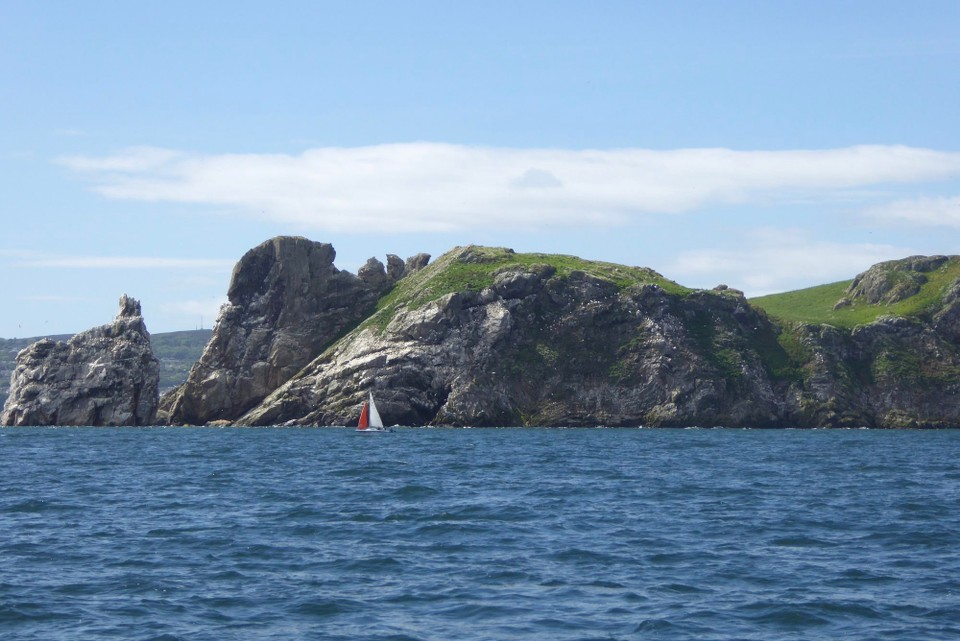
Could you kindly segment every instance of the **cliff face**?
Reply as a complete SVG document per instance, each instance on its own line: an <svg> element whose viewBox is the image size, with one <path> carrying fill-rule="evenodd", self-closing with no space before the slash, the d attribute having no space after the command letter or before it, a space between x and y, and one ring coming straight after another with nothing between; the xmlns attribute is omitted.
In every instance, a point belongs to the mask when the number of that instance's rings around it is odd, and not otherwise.
<svg viewBox="0 0 960 641"><path fill-rule="evenodd" d="M202 424L210 421L235 419L307 365L326 345L370 314L378 300L406 270L406 264L394 256L390 256L391 274L377 259L370 259L357 276L334 267L335 251L331 245L296 237L277 237L247 252L235 267L228 292L229 304L222 308L211 339L198 363L192 369L185 384L163 398L161 416L173 424Z"/></svg>
<svg viewBox="0 0 960 641"><path fill-rule="evenodd" d="M941 296L909 317L881 315L888 304L920 296L928 277L949 278L959 263L944 256L885 264L858 276L843 296L854 312L869 307L878 318L849 327L785 322L770 318L736 291L721 286L711 291L686 290L649 271L581 262L579 268L564 257L529 258L501 250L467 248L453 251L419 274L404 281L380 304L380 311L237 421L242 424L353 424L367 389L374 390L382 416L388 423L466 425L826 426L929 427L960 425L960 281L954 281Z"/></svg>
<svg viewBox="0 0 960 641"><path fill-rule="evenodd" d="M152 424L156 415L158 398L159 364L153 353L138 301L124 296L120 300L120 310L113 323L77 334L65 343L44 339L19 352L11 381L10 395L4 406L0 422L4 425L78 425L104 426Z"/></svg>
<svg viewBox="0 0 960 641"><path fill-rule="evenodd" d="M855 278L834 308L856 315L873 309L876 319L857 323L846 321L851 327L787 323L785 329L796 342L802 374L802 385L790 391L797 421L801 426L852 427L859 426L894 427L960 427L960 257L915 257L878 264Z"/></svg>
<svg viewBox="0 0 960 641"><path fill-rule="evenodd" d="M355 276L333 268L333 247L297 238L276 238L250 251L238 264L212 340L184 386L164 399L170 423L202 423L338 425L355 423L368 389L375 393L382 417L390 424L497 425L595 425L813 427L873 426L898 427L960 425L960 258L918 257L877 265L850 282L833 300L817 302L831 322L802 322L771 313L725 285L709 291L686 289L652 271L553 255L516 254L510 250L478 247L457 248L428 266L426 256L369 261Z"/></svg>
<svg viewBox="0 0 960 641"><path fill-rule="evenodd" d="M877 264L848 283L837 283L750 301L734 289L691 290L648 269L485 247L457 248L428 265L429 257L371 259L354 275L336 269L331 245L281 236L248 251L235 268L225 305L205 351L186 382L157 405L158 367L137 301L124 296L115 322L74 336L67 343L41 340L20 352L0 421L5 425L143 425L151 422L334 425L354 424L368 390L373 392L387 424L596 426L960 427L960 257L917 257Z"/></svg>
<svg viewBox="0 0 960 641"><path fill-rule="evenodd" d="M766 354L755 343L776 344L775 327L734 289L692 293L648 270L607 265L595 270L585 261L562 257L559 266L502 250L468 248L452 251L418 274L403 280L375 315L239 420L242 424L346 424L354 422L365 390L373 389L385 421L403 424L499 425L646 425L727 424L766 425L776 421L780 410L774 384L767 372ZM454 291L430 298L452 284Z"/></svg>

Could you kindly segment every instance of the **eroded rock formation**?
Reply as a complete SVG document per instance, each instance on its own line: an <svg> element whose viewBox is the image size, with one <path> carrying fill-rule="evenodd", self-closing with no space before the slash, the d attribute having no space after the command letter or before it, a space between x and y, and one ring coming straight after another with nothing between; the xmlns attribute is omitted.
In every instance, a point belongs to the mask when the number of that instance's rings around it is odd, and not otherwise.
<svg viewBox="0 0 960 641"><path fill-rule="evenodd" d="M375 319L359 328L239 420L240 424L346 424L355 420L365 390L374 388L384 420L402 424L500 425L684 425L688 423L766 425L778 420L777 396L754 340L760 332L775 342L773 325L735 290L697 293L679 298L653 283L628 287L578 271L562 274L548 264L502 268L488 287L451 292L425 304L401 306L391 319ZM450 253L424 273L423 283L410 282L407 289L430 288L429 275L483 261L483 256L467 248ZM716 345L723 345L723 357L718 357Z"/></svg>
<svg viewBox="0 0 960 641"><path fill-rule="evenodd" d="M295 237L276 237L247 252L235 267L228 292L229 303L223 307L214 329L214 333L200 360L192 370L186 383L163 399L161 413L164 419L175 424L196 424L235 419L293 376L333 341L372 313L378 300L406 270L406 265L392 261L389 275L380 260L371 258L357 276L334 267L335 251L332 245Z"/></svg>
<svg viewBox="0 0 960 641"><path fill-rule="evenodd" d="M120 308L116 319L110 324L88 330L76 335L66 342L55 342L46 338L20 351L12 377L10 394L4 406L0 422L4 425L82 425L99 426L148 425L154 423L158 401L159 364L153 353L139 302L124 295L120 300Z"/></svg>
<svg viewBox="0 0 960 641"><path fill-rule="evenodd" d="M903 318L888 315L850 329L818 325L776 323L748 302L739 291L722 286L710 291L677 291L652 283L628 285L619 276L603 277L576 270L563 272L548 264L516 264L509 252L501 255L488 285L475 287L476 278L432 300L415 293L456 281L460 274L483 274L473 267L490 259L490 254L464 247L441 258L422 274L404 282L397 306L368 320L237 421L242 424L352 424L367 390L375 390L381 414L388 423L466 425L595 425L824 427L940 427L960 424L959 283L954 283L927 317ZM870 277L860 277L848 294L881 302L905 300L891 294L900 282L912 282L944 262L937 256L931 260L911 259L890 287L869 284Z"/></svg>

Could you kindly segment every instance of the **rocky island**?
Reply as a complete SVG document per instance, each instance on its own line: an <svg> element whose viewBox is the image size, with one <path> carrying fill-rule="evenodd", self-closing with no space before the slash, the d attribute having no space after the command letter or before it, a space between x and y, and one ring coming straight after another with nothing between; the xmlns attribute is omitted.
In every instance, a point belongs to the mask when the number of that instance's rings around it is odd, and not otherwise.
<svg viewBox="0 0 960 641"><path fill-rule="evenodd" d="M156 421L176 425L343 425L355 423L367 391L373 391L385 422L402 425L868 427L960 427L960 257L918 257L878 264L849 281L749 300L740 291L721 285L708 291L684 287L649 269L546 254L518 254L507 248L457 247L431 263L429 256L372 258L356 275L336 269L333 246L295 237L277 237L249 251L235 267L224 306L207 347L185 383L162 398ZM14 375L19 400L5 409L4 424L63 419L63 415L27 414L20 388L32 385ZM40 362L53 347L41 346L29 362ZM50 371L31 366L35 383ZM130 413L129 425L150 415L146 412Z"/></svg>
<svg viewBox="0 0 960 641"><path fill-rule="evenodd" d="M200 360L190 373L187 382L163 398L161 413L163 418L176 424L199 424L236 419L297 373L327 346L374 311L378 300L405 274L421 268L430 256L418 255L405 262L393 255L388 256L388 268L372 257L356 276L334 267L335 251L331 244L314 242L298 237L278 237L248 251L234 269L228 292L229 303L222 308L213 334Z"/></svg>
<svg viewBox="0 0 960 641"><path fill-rule="evenodd" d="M383 417L400 424L485 425L839 427L942 427L960 425L960 258L919 257L877 265L842 287L828 307L831 317L815 323L775 313L778 298L749 302L741 292L722 285L712 290L691 290L647 269L587 261L568 256L517 254L507 249L467 247L450 251L428 267L399 281L360 325L328 347L287 382L234 421L244 425L290 424L309 425L347 424L354 420L366 389L374 389Z"/></svg>
<svg viewBox="0 0 960 641"><path fill-rule="evenodd" d="M158 400L159 364L153 353L139 301L125 295L120 298L119 312L113 322L75 335L66 342L43 339L19 352L11 379L10 395L4 405L0 421L1 425L76 425L99 426L147 425L155 423Z"/></svg>

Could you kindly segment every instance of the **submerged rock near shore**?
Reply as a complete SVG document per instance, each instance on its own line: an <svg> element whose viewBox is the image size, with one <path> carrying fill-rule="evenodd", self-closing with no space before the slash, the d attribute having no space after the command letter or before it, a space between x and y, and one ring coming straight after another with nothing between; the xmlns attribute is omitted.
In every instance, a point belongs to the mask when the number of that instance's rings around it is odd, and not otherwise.
<svg viewBox="0 0 960 641"><path fill-rule="evenodd" d="M91 329L76 335L65 343L44 339L19 352L11 381L10 394L0 416L0 424L7 426L22 425L82 425L97 426L148 425L154 423L158 402L159 364L152 351L149 334L144 322L139 301L124 295L120 300L120 308L116 319L110 324Z"/></svg>

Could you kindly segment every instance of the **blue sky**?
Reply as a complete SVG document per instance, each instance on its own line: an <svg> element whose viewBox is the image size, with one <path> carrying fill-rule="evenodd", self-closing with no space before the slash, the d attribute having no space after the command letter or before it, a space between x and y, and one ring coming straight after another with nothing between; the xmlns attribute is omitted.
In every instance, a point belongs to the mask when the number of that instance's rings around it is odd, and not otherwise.
<svg viewBox="0 0 960 641"><path fill-rule="evenodd" d="M232 266L246 250L277 234L294 234L334 244L339 268L355 271L369 256L434 254L471 242L646 266L686 285L706 288L723 282L754 296L849 278L876 262L916 254L960 253L960 3L928 1L680 2L185 2L5 2L0 10L0 191L5 233L0 240L0 267L6 303L0 321L2 338L73 332L110 321L122 292L140 298L151 332L210 327L225 296Z"/></svg>

